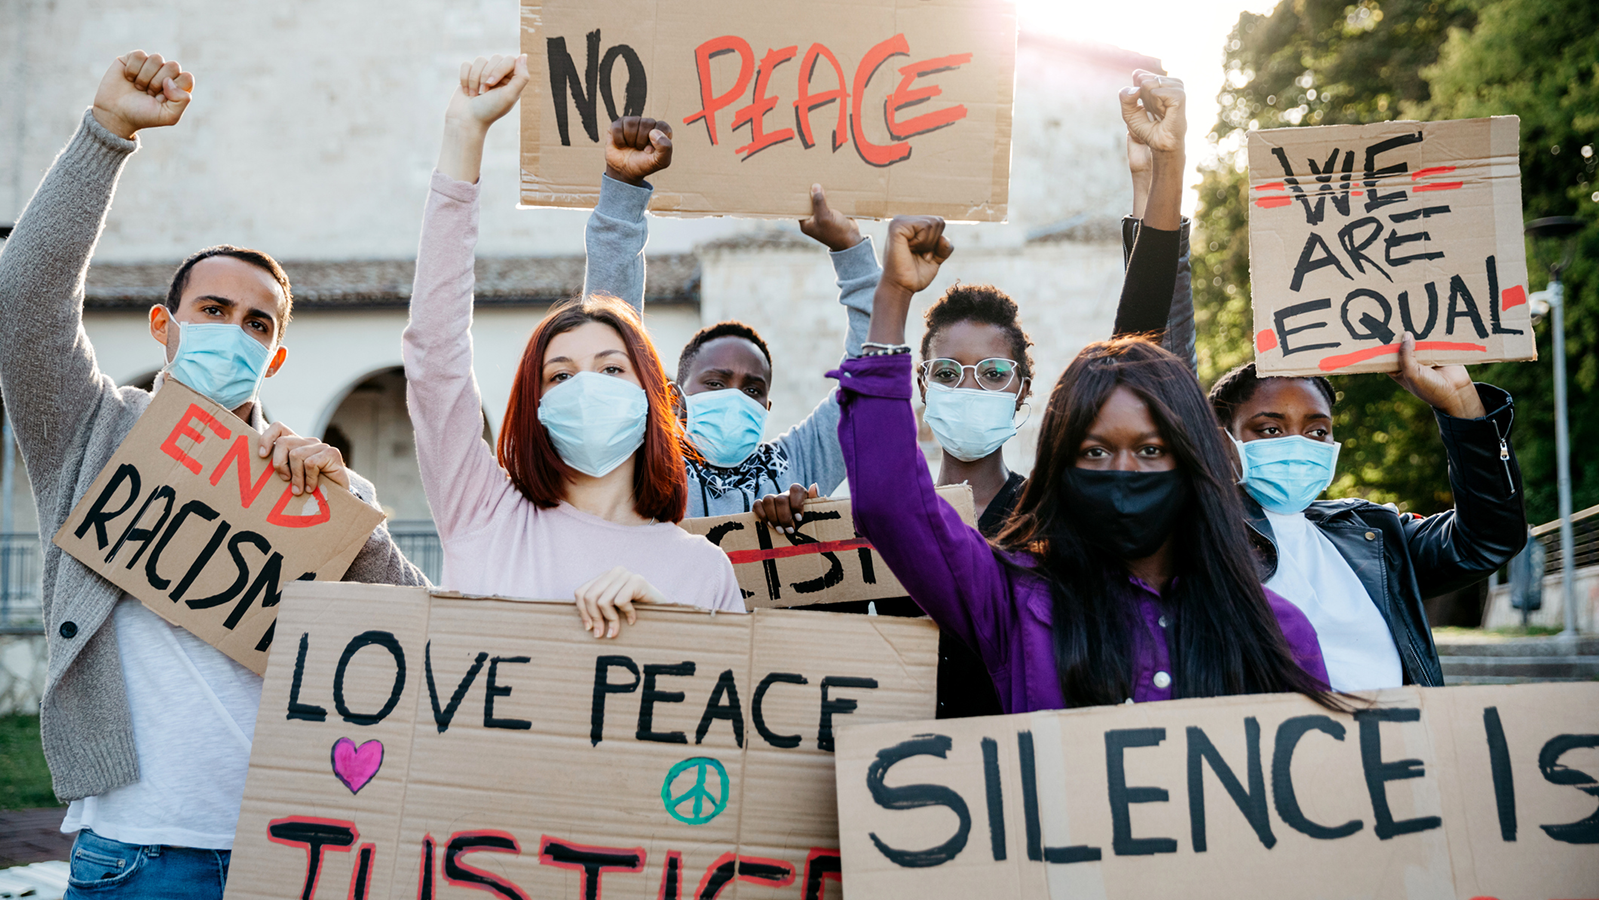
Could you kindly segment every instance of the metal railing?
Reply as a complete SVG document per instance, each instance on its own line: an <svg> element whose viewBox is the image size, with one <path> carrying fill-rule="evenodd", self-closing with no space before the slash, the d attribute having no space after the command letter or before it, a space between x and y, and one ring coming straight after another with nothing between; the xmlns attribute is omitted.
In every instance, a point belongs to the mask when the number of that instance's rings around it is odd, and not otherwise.
<svg viewBox="0 0 1599 900"><path fill-rule="evenodd" d="M441 575L443 556L442 547L432 520L395 520L388 523L390 533L401 552L428 577L433 584L438 584Z"/></svg>
<svg viewBox="0 0 1599 900"><path fill-rule="evenodd" d="M1572 521L1574 556L1573 554L1573 569L1599 565L1599 505L1573 513ZM1562 551L1560 536L1560 523L1558 519L1532 528L1533 537L1543 543L1546 554L1544 571L1546 575L1559 574L1562 566Z"/></svg>
<svg viewBox="0 0 1599 900"><path fill-rule="evenodd" d="M37 533L0 533L0 630L12 633L42 632L41 577L41 563L40 540Z"/></svg>

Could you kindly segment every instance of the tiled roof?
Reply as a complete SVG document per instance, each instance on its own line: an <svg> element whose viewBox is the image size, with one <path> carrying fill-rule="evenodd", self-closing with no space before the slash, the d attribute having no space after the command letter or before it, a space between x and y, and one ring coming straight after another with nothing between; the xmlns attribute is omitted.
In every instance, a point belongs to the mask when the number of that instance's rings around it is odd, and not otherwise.
<svg viewBox="0 0 1599 900"><path fill-rule="evenodd" d="M296 310L394 308L407 306L415 269L413 260L352 260L344 261L282 261L294 290ZM583 256L484 258L476 259L477 303L481 305L541 305L578 294L582 287L584 268ZM155 264L93 263L88 272L85 307L94 310L143 310L164 299L177 262ZM646 303L693 303L699 300L699 263L693 254L652 255L648 261Z"/></svg>

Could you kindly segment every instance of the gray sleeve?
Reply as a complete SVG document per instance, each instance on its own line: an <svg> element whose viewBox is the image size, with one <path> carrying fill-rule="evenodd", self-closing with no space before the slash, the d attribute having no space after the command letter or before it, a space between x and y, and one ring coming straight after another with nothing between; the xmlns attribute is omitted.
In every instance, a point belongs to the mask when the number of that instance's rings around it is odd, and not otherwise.
<svg viewBox="0 0 1599 900"><path fill-rule="evenodd" d="M1191 221L1183 216L1179 232L1179 255L1176 279L1162 345L1166 349L1189 363L1189 368L1197 374L1198 367L1192 283L1190 237ZM1137 236L1140 220L1128 215L1121 220L1125 266Z"/></svg>
<svg viewBox="0 0 1599 900"><path fill-rule="evenodd" d="M802 421L777 438L790 459L790 476L795 483L816 484L822 496L829 496L845 478L845 468L838 438L840 411L836 390L830 390L826 398ZM849 324L845 345L846 358L859 358L869 327L874 294L881 273L870 236L853 247L828 254L834 266L839 292L839 302L846 307Z"/></svg>
<svg viewBox="0 0 1599 900"><path fill-rule="evenodd" d="M85 278L92 252L104 226L122 167L139 145L110 133L86 111L80 127L49 169L0 252L0 389L26 462L36 482L56 470L82 419L97 410L102 396L115 388L100 372L82 321Z"/></svg>
<svg viewBox="0 0 1599 900"><path fill-rule="evenodd" d="M649 234L645 215L653 192L653 187L631 185L602 174L600 198L588 221L585 233L586 261L583 294L602 293L618 297L642 313L645 293L646 270L644 248Z"/></svg>
<svg viewBox="0 0 1599 900"><path fill-rule="evenodd" d="M404 556L384 524L380 523L354 559L342 580L356 582L413 586L431 586L425 575ZM376 499L376 488L371 482L352 470L347 470L350 481L350 492L358 499L375 508L382 509Z"/></svg>
<svg viewBox="0 0 1599 900"><path fill-rule="evenodd" d="M839 302L847 308L848 330L845 341L845 352L847 359L861 356L863 342L868 334L875 290L881 275L881 269L876 259L872 239L868 235L853 247L829 254L834 267L839 291Z"/></svg>

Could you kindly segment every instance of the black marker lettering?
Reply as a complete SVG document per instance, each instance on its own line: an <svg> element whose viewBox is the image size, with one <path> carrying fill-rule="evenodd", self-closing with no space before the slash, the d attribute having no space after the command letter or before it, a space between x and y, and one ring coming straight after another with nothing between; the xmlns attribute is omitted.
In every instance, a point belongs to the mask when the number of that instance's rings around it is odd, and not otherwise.
<svg viewBox="0 0 1599 900"><path fill-rule="evenodd" d="M431 641L427 641L424 648L425 675L434 717L438 733L444 733L448 728L465 695L488 658L487 652L479 652L467 672L459 682L447 705L441 709L433 671L431 664Z"/></svg>
<svg viewBox="0 0 1599 900"><path fill-rule="evenodd" d="M825 676L821 682L821 703L817 745L819 749L829 752L834 751L833 716L852 713L857 707L857 700L850 698L829 698L829 688L875 689L879 686L876 679L845 676Z"/></svg>
<svg viewBox="0 0 1599 900"><path fill-rule="evenodd" d="M369 630L351 639L344 650L336 667L333 686L334 707L347 722L363 726L379 724L394 709L402 696L406 680L406 666L404 652L394 635L387 631ZM357 652L367 646L378 646L389 652L395 664L395 675L389 696L379 711L374 714L355 713L348 708L344 695L344 681L347 667Z"/></svg>
<svg viewBox="0 0 1599 900"><path fill-rule="evenodd" d="M1313 730L1325 733L1340 741L1344 740L1345 730L1342 724L1325 715L1308 715L1287 719L1277 728L1273 758L1272 789L1273 802L1279 817L1292 828L1313 838L1327 840L1346 837L1361 830L1363 823L1358 819L1333 827L1324 826L1311 820L1302 812L1292 780L1292 757L1299 741L1306 733Z"/></svg>
<svg viewBox="0 0 1599 900"><path fill-rule="evenodd" d="M565 37L550 37L546 39L551 92L558 132L563 146L571 146L568 128L568 85L582 125L591 142L599 142L597 115L600 30L596 29L586 35L587 57L584 75L580 78L575 64L568 52Z"/></svg>
<svg viewBox="0 0 1599 900"><path fill-rule="evenodd" d="M752 721L757 731L768 744L778 748L791 749L799 746L802 740L801 735L779 735L767 727L763 713L763 704L767 691L776 683L807 685L809 681L801 674L774 672L768 674L758 685L752 700Z"/></svg>
<svg viewBox="0 0 1599 900"><path fill-rule="evenodd" d="M1572 786L1591 797L1599 797L1599 781L1588 773L1560 764L1560 757L1570 750L1599 747L1599 735L1563 734L1550 739L1542 748L1539 755L1539 768L1546 781L1558 785ZM1593 813L1578 822L1556 825L1540 825L1541 829L1552 839L1566 843L1584 845L1599 844L1599 808Z"/></svg>
<svg viewBox="0 0 1599 900"><path fill-rule="evenodd" d="M1003 799L1003 789L998 762L998 745L996 739L984 737L981 742L984 763L985 789L992 858L996 861L1006 861L1007 854Z"/></svg>
<svg viewBox="0 0 1599 900"><path fill-rule="evenodd" d="M641 682L640 671L636 663L628 657L619 655L605 655L596 658L594 683L591 708L591 747L602 741L603 736L606 695L614 693L628 693L637 690ZM613 684L608 681L608 672L611 667L626 668L633 676L633 681L629 684Z"/></svg>
<svg viewBox="0 0 1599 900"><path fill-rule="evenodd" d="M96 550L104 550L109 542L106 524L126 511L139 496L141 480L137 468L126 463L119 466L105 486L74 533L81 540L91 526L95 529ZM127 499L113 511L106 511L118 489L125 484L130 488Z"/></svg>
<svg viewBox="0 0 1599 900"><path fill-rule="evenodd" d="M1170 797L1165 789L1156 787L1129 787L1126 783L1124 752L1129 748L1156 746L1165 739L1165 728L1141 728L1137 729L1114 729L1105 732L1108 795L1113 821L1113 850L1116 855L1148 855L1177 852L1177 841L1170 838L1133 838L1131 832L1130 805L1134 803L1167 802Z"/></svg>
<svg viewBox="0 0 1599 900"><path fill-rule="evenodd" d="M485 688L484 715L484 727L512 730L530 730L532 726L531 721L512 718L497 718L494 714L494 702L496 697L509 696L513 687L497 685L497 672L499 664L525 664L531 661L530 657L524 656L515 657L494 657L489 664Z"/></svg>
<svg viewBox="0 0 1599 900"><path fill-rule="evenodd" d="M744 720L733 670L729 669L722 672L707 704L695 732L695 744L701 744L714 720L721 719L731 723L737 747L743 748L744 742ZM724 697L727 701L725 705L719 702Z"/></svg>
<svg viewBox="0 0 1599 900"><path fill-rule="evenodd" d="M1061 847L1047 847L1043 843L1036 775L1035 756L1033 737L1030 731L1018 732L1018 753L1022 786L1023 806L1028 860L1059 864L1098 861L1103 857L1101 848L1084 845L1076 845Z"/></svg>
<svg viewBox="0 0 1599 900"><path fill-rule="evenodd" d="M301 635L297 657L292 679L286 719L291 720L297 719L318 722L323 722L326 718L326 710L319 706L301 703L299 699L303 680L306 659L308 651L308 632Z"/></svg>
<svg viewBox="0 0 1599 900"><path fill-rule="evenodd" d="M695 674L695 664L689 661L674 665L646 664L643 668L643 687L635 736L639 741L687 744L687 738L685 732L657 732L652 729L655 703L681 703L685 698L684 692L662 691L656 689L656 679L661 676L676 677L689 677Z"/></svg>
<svg viewBox="0 0 1599 900"><path fill-rule="evenodd" d="M1382 758L1380 723L1385 722L1419 722L1421 715L1419 707L1357 710L1353 715L1359 724L1361 754L1366 783L1374 811L1374 833L1382 840L1441 827L1441 818L1436 815L1397 821L1393 819L1386 793L1385 782L1425 777L1422 760L1412 759L1385 762Z"/></svg>
<svg viewBox="0 0 1599 900"><path fill-rule="evenodd" d="M1255 716L1244 719L1246 742L1246 771L1249 784L1247 790L1202 729L1191 726L1187 728L1188 766L1188 789L1191 824L1191 838L1195 853L1207 852L1203 767L1206 762L1251 826L1264 847L1271 849L1277 841L1272 832L1260 748L1260 726Z"/></svg>
<svg viewBox="0 0 1599 900"><path fill-rule="evenodd" d="M1322 310L1330 310L1332 305L1330 297L1317 300L1304 302L1279 309L1273 314L1279 344L1284 356L1297 353L1340 346L1338 341L1304 345L1290 348L1287 338L1291 335L1310 330L1325 328L1328 323L1324 321L1288 328L1286 323L1289 318Z"/></svg>
<svg viewBox="0 0 1599 900"><path fill-rule="evenodd" d="M1455 319L1460 318L1470 318L1474 332L1478 338L1487 338L1488 332L1484 325L1477 305L1462 277L1454 274L1450 279L1450 291L1449 308L1446 324L1446 334L1454 335L1455 331Z"/></svg>
<svg viewBox="0 0 1599 900"><path fill-rule="evenodd" d="M1497 708L1489 706L1482 711L1495 797L1497 814L1502 840L1508 842L1517 841L1517 821L1513 775L1507 742Z"/></svg>
<svg viewBox="0 0 1599 900"><path fill-rule="evenodd" d="M889 787L884 783L887 772L897 762L917 755L928 755L945 759L952 746L952 740L949 736L926 734L917 736L891 747L879 750L867 773L866 782L874 801L884 809L897 810L916 809L931 806L942 806L954 813L958 820L957 830L947 841L928 849L916 851L891 848L875 833L869 833L869 837L880 853L896 865L908 868L926 868L940 865L953 859L964 849L970 832L971 818L966 802L957 792L944 785L920 784Z"/></svg>

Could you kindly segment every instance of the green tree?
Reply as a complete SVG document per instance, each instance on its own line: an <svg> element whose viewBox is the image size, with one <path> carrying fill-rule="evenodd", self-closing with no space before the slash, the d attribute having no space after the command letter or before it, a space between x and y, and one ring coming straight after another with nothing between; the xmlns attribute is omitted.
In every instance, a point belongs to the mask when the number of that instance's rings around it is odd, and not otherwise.
<svg viewBox="0 0 1599 900"><path fill-rule="evenodd" d="M1228 82L1219 96L1221 113L1214 133L1221 153L1202 173L1197 226L1202 235L1193 260L1202 378L1208 381L1252 356L1244 134L1248 129L1381 121L1398 118L1457 118L1514 113L1522 116L1524 199L1528 216L1580 213L1593 220L1599 208L1593 196L1593 135L1599 110L1594 84L1599 68L1598 6L1584 0L1363 0L1357 3L1286 0L1268 15L1242 14L1225 50ZM1334 426L1344 448L1332 496L1360 496L1427 514L1448 507L1452 501L1431 411L1388 379L1364 374L1333 379L1341 397ZM1598 375L1594 335L1599 326L1598 232L1585 231L1579 261L1568 273L1568 348L1573 365L1574 430L1574 473L1578 507L1599 502L1599 455L1581 454L1585 436L1599 437L1599 411L1586 400ZM1479 367L1474 376L1510 389L1518 404L1516 440L1528 486L1529 519L1540 523L1555 515L1551 390L1547 323L1539 329L1541 361ZM1543 286L1547 247L1531 258L1533 287Z"/></svg>

